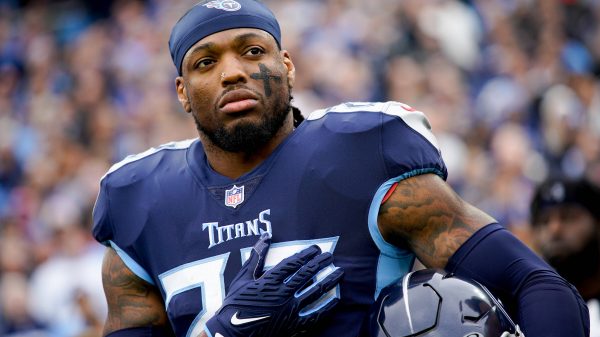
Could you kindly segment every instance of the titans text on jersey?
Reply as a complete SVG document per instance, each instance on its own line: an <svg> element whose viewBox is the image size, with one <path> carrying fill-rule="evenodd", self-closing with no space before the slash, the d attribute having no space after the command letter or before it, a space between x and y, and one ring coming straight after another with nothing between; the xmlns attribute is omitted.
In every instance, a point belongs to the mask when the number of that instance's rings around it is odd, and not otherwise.
<svg viewBox="0 0 600 337"><path fill-rule="evenodd" d="M260 211L257 218L240 222L233 224L223 225L219 225L219 222L211 222L203 223L202 226L203 230L207 230L209 234L208 236L209 242L208 248L212 248L214 246L230 240L248 236L259 236L266 232L272 235L271 224L267 217L270 215L270 209Z"/></svg>
<svg viewBox="0 0 600 337"><path fill-rule="evenodd" d="M270 231L273 243L267 257L266 268L312 244L332 253L335 265L345 269L344 279L337 288L325 296L339 296L340 302L333 312L317 329L314 336L357 336L360 323L382 287L399 279L413 267L414 255L385 242L378 230L377 217L382 198L394 183L415 175L430 173L446 178L446 167L424 114L399 102L380 103L347 103L314 112L258 167L234 180L218 174L208 165L202 144L198 139L167 144L127 158L112 167L101 181L101 188L94 211L94 235L97 240L114 248L129 268L141 278L158 287L164 300L169 319L178 337L195 335L203 329L205 323L221 305L229 284L238 271L261 233Z"/></svg>

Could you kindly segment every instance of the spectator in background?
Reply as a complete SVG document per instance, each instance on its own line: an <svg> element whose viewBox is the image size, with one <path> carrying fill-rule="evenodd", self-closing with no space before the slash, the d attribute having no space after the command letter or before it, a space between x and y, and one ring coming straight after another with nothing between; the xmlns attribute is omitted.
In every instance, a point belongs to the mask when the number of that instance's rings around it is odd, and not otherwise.
<svg viewBox="0 0 600 337"><path fill-rule="evenodd" d="M2 300L0 303L0 312L2 320L0 322L0 335L6 337L49 337L44 325L40 322L33 318L28 310L27 305L29 294L27 290L28 285L26 275L15 272L11 272L3 275L0 279L0 297Z"/></svg>
<svg viewBox="0 0 600 337"><path fill-rule="evenodd" d="M588 303L590 315L590 337L600 337L600 188L594 185L585 179L573 180L553 178L546 181L537 188L531 204L532 229L534 246L543 257L564 277L577 288L582 296Z"/></svg>
<svg viewBox="0 0 600 337"><path fill-rule="evenodd" d="M103 249L91 241L87 224L88 220L88 210L82 211L72 196L64 192L47 199L40 212L51 232L51 241L54 247L50 256L33 270L30 277L29 298L29 311L35 320L45 325L51 337L68 337L99 336L106 311L106 306L99 269L102 263Z"/></svg>

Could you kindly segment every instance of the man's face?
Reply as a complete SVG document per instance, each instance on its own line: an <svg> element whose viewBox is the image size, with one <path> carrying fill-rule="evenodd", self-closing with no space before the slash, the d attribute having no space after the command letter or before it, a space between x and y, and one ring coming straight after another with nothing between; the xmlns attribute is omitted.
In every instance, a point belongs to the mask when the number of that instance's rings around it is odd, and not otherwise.
<svg viewBox="0 0 600 337"><path fill-rule="evenodd" d="M534 224L534 231L537 245L544 256L550 258L558 258L576 253L582 250L589 240L594 237L595 229L594 219L586 209L573 205L563 205L546 209L541 212Z"/></svg>
<svg viewBox="0 0 600 337"><path fill-rule="evenodd" d="M558 205L542 211L534 222L533 229L535 243L541 255L560 273L572 282L578 281L586 272L579 267L583 265L595 272L598 264L599 254L600 233L596 221L589 211L577 205Z"/></svg>
<svg viewBox="0 0 600 337"><path fill-rule="evenodd" d="M227 30L210 35L199 41L189 50L183 60L182 69L183 76L176 79L178 97L185 110L192 113L200 133L205 135L213 144L226 151L251 153L272 139L283 124L290 111L290 93L294 78L294 67L287 51L280 51L275 40L270 34L258 29L244 28Z"/></svg>

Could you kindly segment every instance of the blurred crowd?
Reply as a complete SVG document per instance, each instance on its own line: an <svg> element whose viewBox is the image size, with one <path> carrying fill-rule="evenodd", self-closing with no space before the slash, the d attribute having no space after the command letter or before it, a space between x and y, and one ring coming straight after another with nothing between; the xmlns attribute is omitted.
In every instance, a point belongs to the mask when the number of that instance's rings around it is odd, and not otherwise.
<svg viewBox="0 0 600 337"><path fill-rule="evenodd" d="M283 30L282 44L291 54L297 70L293 104L307 114L312 110L346 101L397 100L408 104L428 115L449 169L449 183L468 201L485 210L527 242L529 229L529 203L535 186L549 176L586 177L600 184L600 0L272 0L266 1L278 17ZM195 0L34 1L0 0L0 336L99 336L106 309L99 272L104 248L90 238L91 214L100 179L113 162L165 142L196 137L194 123L177 102L174 87L175 70L166 45L172 25Z"/></svg>

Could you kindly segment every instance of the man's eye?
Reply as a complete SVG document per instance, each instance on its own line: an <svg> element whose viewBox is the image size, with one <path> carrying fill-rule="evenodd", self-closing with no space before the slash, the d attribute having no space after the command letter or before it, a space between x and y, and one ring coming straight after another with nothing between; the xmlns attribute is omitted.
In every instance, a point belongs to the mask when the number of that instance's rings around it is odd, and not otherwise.
<svg viewBox="0 0 600 337"><path fill-rule="evenodd" d="M252 47L245 53L248 55L259 55L264 54L264 52L261 48L257 47Z"/></svg>
<svg viewBox="0 0 600 337"><path fill-rule="evenodd" d="M208 66L214 63L214 60L208 59L204 59L197 62L195 67L198 68L203 68Z"/></svg>

